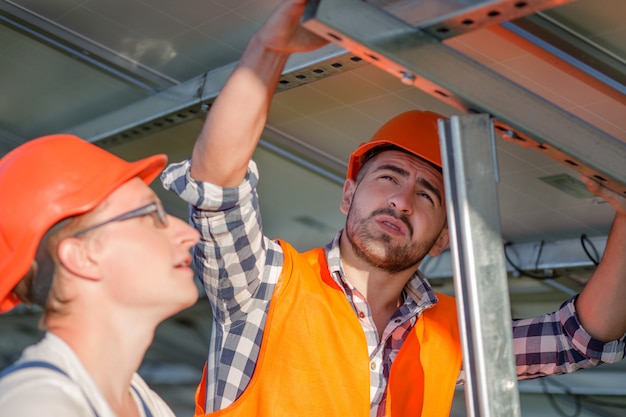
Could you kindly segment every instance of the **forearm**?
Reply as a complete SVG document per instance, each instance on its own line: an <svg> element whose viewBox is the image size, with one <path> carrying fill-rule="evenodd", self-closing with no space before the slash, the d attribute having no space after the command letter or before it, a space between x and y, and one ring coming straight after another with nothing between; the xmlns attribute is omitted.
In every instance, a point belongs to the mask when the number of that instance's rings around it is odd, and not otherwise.
<svg viewBox="0 0 626 417"><path fill-rule="evenodd" d="M191 174L196 180L209 182L224 187L237 187L245 176L248 161L252 156L265 124L272 98L283 69L288 58L292 53L309 51L323 46L327 42L300 26L300 18L306 6L306 0L283 0L260 29L253 35L236 67L209 111L205 124L193 150Z"/></svg>
<svg viewBox="0 0 626 417"><path fill-rule="evenodd" d="M605 341L621 338L626 332L626 214L618 213L615 218L605 248L603 258L578 298L576 306L579 318L585 330L595 338Z"/></svg>
<svg viewBox="0 0 626 417"><path fill-rule="evenodd" d="M272 51L265 48L259 36L254 35L236 67L208 113L206 121L193 150L192 157L191 174L194 179L211 183L224 187L237 187L244 178L248 165L259 139L266 121L272 97L286 61L289 55Z"/></svg>

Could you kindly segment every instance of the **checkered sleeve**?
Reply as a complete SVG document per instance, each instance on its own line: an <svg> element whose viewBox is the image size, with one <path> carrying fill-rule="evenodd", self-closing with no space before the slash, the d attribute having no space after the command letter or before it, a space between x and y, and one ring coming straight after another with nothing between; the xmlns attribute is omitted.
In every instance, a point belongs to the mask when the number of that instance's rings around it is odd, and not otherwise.
<svg viewBox="0 0 626 417"><path fill-rule="evenodd" d="M513 343L518 379L527 379L549 375L573 372L579 369L594 367L602 363L610 363L618 361L624 358L626 347L624 338L606 343L593 338L582 327L577 317L575 309L575 296L564 303L556 312L537 318L513 320Z"/></svg>
<svg viewBox="0 0 626 417"><path fill-rule="evenodd" d="M251 379L260 348L269 302L281 271L283 256L279 245L263 235L257 192L258 172L255 163L251 160L246 177L238 188L223 188L207 183L195 181L189 174L190 161L169 165L162 175L162 181L165 188L173 191L190 204L190 221L201 234L201 240L194 250L195 268L202 280L213 311L213 329L207 364L207 412L225 408L239 397Z"/></svg>

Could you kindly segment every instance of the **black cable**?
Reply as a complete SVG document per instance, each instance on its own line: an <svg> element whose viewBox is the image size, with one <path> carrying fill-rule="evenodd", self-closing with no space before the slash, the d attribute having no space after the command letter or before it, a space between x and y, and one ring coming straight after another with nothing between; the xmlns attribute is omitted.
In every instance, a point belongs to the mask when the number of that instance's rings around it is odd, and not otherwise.
<svg viewBox="0 0 626 417"><path fill-rule="evenodd" d="M557 413L559 415L563 417L577 417L581 414L582 410L582 406L581 399L579 395L574 395L566 389L565 395L572 397L574 400L575 408L574 413L570 415L566 414L563 410L558 404L554 394L550 393L547 388L546 381L540 378L540 382L543 388L543 393L546 397L553 408Z"/></svg>
<svg viewBox="0 0 626 417"><path fill-rule="evenodd" d="M626 409L626 403L617 403L609 401L599 399L592 397L594 396L585 395L584 397L583 395L583 400L588 403L604 407L611 408Z"/></svg>
<svg viewBox="0 0 626 417"><path fill-rule="evenodd" d="M560 416L567 417L577 417L580 413L583 407L584 403L586 403L602 407L620 409L626 409L626 402L622 402L620 403L598 398L598 395L580 394L573 394L565 385L558 383L553 379L547 379L541 378L539 381L543 389L543 393L547 398L551 405ZM572 398L576 407L574 414L570 416L565 413L558 404L557 401L558 395L564 395ZM565 391L561 394L556 394L550 393L547 387L547 382L560 386Z"/></svg>
<svg viewBox="0 0 626 417"><path fill-rule="evenodd" d="M515 269L519 274L527 276L531 278L540 280L551 279L558 277L558 276L554 271L549 275L536 275L527 271L522 269L512 262L508 254L507 247L514 245L511 241L504 244L504 254L506 259L511 266L511 267ZM543 246L543 241L542 244Z"/></svg>
<svg viewBox="0 0 626 417"><path fill-rule="evenodd" d="M583 249L586 254L592 262L596 267L599 263L599 255L596 248L593 244L589 239L586 234L582 234L580 238L580 241ZM595 257L594 257L590 254L588 250L585 242L588 242L591 247L592 248L595 255Z"/></svg>
<svg viewBox="0 0 626 417"><path fill-rule="evenodd" d="M535 271L536 269L537 271L540 260L544 244L544 240L541 240L538 252L537 257L535 264Z"/></svg>

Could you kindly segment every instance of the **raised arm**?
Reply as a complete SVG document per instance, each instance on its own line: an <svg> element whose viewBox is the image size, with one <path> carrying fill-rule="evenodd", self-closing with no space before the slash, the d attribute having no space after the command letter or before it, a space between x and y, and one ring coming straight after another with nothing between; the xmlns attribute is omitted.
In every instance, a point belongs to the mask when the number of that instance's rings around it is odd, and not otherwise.
<svg viewBox="0 0 626 417"><path fill-rule="evenodd" d="M234 187L239 185L245 176L248 165L264 127L272 98L286 61L291 53L309 51L320 47L327 42L300 26L299 22L307 0L285 0L277 8L265 23L250 40L236 67L212 106L200 135L192 152L191 175L196 180L209 182L224 187Z"/></svg>
<svg viewBox="0 0 626 417"><path fill-rule="evenodd" d="M609 189L586 177L582 177L589 190L595 194L605 199L616 211L615 216L602 259L591 278L577 299L576 308L580 322L586 331L595 338L604 341L608 341L620 338L626 333L626 197Z"/></svg>

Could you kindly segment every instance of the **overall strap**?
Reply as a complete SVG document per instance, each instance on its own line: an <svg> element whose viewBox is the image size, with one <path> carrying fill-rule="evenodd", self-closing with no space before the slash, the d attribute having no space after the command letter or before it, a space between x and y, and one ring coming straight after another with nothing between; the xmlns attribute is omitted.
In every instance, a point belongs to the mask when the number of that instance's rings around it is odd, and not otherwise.
<svg viewBox="0 0 626 417"><path fill-rule="evenodd" d="M66 372L60 368L48 362L42 361L30 361L12 365L7 368L0 373L0 379L7 375L16 371L29 368L44 368L52 370L57 372L69 378ZM100 417L87 397L85 396L93 413L95 417ZM150 414L145 417L152 417Z"/></svg>
<svg viewBox="0 0 626 417"><path fill-rule="evenodd" d="M18 364L14 364L4 369L0 374L0 378L2 378L9 374L22 369L38 367L50 369L62 374L68 376L62 369L48 362L42 361L32 361L30 362L25 362Z"/></svg>
<svg viewBox="0 0 626 417"><path fill-rule="evenodd" d="M153 416L149 408L137 389L135 387L131 385L131 387L140 400L144 410L145 416L146 417L153 417Z"/></svg>

